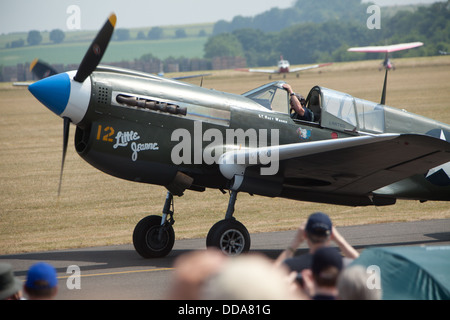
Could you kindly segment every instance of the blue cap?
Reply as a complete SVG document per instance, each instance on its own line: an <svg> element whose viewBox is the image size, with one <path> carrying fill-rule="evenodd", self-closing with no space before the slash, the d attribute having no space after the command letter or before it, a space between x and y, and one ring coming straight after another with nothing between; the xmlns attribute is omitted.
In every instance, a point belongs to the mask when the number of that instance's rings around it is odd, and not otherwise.
<svg viewBox="0 0 450 320"><path fill-rule="evenodd" d="M327 214L321 212L317 212L312 214L309 216L305 229L307 232L318 235L330 235L331 233L332 228L332 224L331 220Z"/></svg>
<svg viewBox="0 0 450 320"><path fill-rule="evenodd" d="M66 73L61 73L38 81L32 84L28 87L29 91L43 104L49 109L56 114L59 115L63 113L68 103L70 97L71 87L71 81L69 75Z"/></svg>
<svg viewBox="0 0 450 320"><path fill-rule="evenodd" d="M30 267L28 271L27 278L25 285L27 288L34 289L47 289L56 287L58 283L56 269L51 265L43 262L39 262Z"/></svg>

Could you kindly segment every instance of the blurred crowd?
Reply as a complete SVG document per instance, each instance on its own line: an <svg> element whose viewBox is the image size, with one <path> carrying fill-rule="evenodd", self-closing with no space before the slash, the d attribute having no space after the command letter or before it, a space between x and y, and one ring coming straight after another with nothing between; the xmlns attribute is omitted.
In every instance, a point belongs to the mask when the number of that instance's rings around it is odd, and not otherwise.
<svg viewBox="0 0 450 320"><path fill-rule="evenodd" d="M294 238L287 248L283 251L275 261L262 254L254 253L249 253L234 257L225 256L218 250L212 249L192 252L181 256L175 261L173 284L170 291L169 298L187 300L332 300L338 299L347 300L376 300L381 299L381 289L369 288L367 282L369 276L364 267L348 265L360 255L344 238L333 225L328 215L321 212L312 214L298 229ZM297 250L304 241L308 246L308 253L296 255Z"/></svg>
<svg viewBox="0 0 450 320"><path fill-rule="evenodd" d="M367 285L369 275L363 267L349 264L360 255L344 238L333 225L329 216L321 212L317 212L310 215L308 219L299 226L294 238L284 251L274 260L258 253L247 253L234 257L227 256L217 249L209 249L190 252L182 255L175 260L172 280L168 298L175 300L331 300L381 300L381 289L371 288ZM58 286L57 273L53 266L42 261L30 267L24 282L15 277L11 265L0 262L0 300L15 300L26 299L30 300L51 299L57 298ZM309 252L297 254L299 247L306 242Z"/></svg>

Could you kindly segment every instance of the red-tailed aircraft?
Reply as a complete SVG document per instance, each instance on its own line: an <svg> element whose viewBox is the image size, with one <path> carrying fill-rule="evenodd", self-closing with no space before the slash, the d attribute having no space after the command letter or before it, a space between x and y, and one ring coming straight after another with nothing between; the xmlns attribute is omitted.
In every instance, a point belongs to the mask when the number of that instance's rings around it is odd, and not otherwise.
<svg viewBox="0 0 450 320"><path fill-rule="evenodd" d="M353 52L381 52L385 53L385 58L381 65L379 69L380 71L384 67L386 71L385 74L384 84L383 88L381 102L384 106L386 98L387 76L389 70L395 70L395 66L391 61L389 57L389 53L398 51L405 50L421 46L424 44L421 42L413 42L411 43L405 43L383 46L376 46L356 47L350 48L346 51Z"/></svg>
<svg viewBox="0 0 450 320"><path fill-rule="evenodd" d="M424 44L421 42L413 42L411 43L405 43L383 46L375 46L357 47L349 48L348 51L351 52L366 52L370 53L379 52L385 53L385 58L380 69L383 67L388 70L392 69L395 70L395 66L391 61L389 57L389 53L399 51L405 50L421 46Z"/></svg>
<svg viewBox="0 0 450 320"><path fill-rule="evenodd" d="M278 62L277 69L248 69L239 68L235 70L240 71L260 73L266 73L270 74L269 79L273 78L272 77L271 74L283 74L284 78L286 77L286 74L291 73L296 73L297 71L297 77L299 77L299 73L298 72L311 69L316 68L327 66L332 64L333 63L318 64L302 67L295 68L291 68L288 60L283 59L283 56L280 56L280 60Z"/></svg>

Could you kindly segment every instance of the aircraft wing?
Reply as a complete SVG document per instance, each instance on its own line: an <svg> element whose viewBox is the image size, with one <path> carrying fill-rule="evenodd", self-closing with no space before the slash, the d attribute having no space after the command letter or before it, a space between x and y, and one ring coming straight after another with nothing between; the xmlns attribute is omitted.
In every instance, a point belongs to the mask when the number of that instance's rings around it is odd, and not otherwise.
<svg viewBox="0 0 450 320"><path fill-rule="evenodd" d="M219 164L222 174L229 179L235 176L244 175L245 171L252 164L240 164L234 161L244 154L247 160L258 158L262 159L270 153L273 160L278 152L279 166L283 176L283 185L291 188L313 190L322 192L357 195L365 195L384 186L417 174L424 174L430 169L450 161L450 143L439 139L428 136L411 134L380 134L382 135L364 136L299 143L270 147L226 152L221 157ZM257 164L264 170L262 160ZM259 177L264 180L264 171Z"/></svg>
<svg viewBox="0 0 450 320"><path fill-rule="evenodd" d="M403 50L405 50L421 46L424 44L421 42L413 42L411 43L405 43L392 45L382 46L376 46L356 47L350 48L346 51L355 52L379 52L388 53Z"/></svg>
<svg viewBox="0 0 450 320"><path fill-rule="evenodd" d="M295 68L289 70L290 74L292 72L297 72L311 69L318 68L330 65L333 63L326 63L324 64L319 64L307 66L303 67Z"/></svg>
<svg viewBox="0 0 450 320"><path fill-rule="evenodd" d="M24 86L28 87L30 85L34 83L35 82L13 82L13 86Z"/></svg>
<svg viewBox="0 0 450 320"><path fill-rule="evenodd" d="M170 79L177 80L181 80L193 78L209 76L212 74L210 73L206 74L199 74L184 76L176 77Z"/></svg>
<svg viewBox="0 0 450 320"><path fill-rule="evenodd" d="M234 70L239 71L249 72L262 73L266 73L273 74L278 73L278 70L272 69L251 69L239 68Z"/></svg>

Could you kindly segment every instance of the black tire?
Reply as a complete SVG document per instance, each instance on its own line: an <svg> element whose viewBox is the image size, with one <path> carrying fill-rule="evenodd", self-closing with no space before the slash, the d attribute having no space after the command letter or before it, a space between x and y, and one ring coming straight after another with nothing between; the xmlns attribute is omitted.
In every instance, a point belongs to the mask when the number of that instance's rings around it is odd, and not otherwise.
<svg viewBox="0 0 450 320"><path fill-rule="evenodd" d="M175 234L172 225L166 222L165 224L161 226L161 217L153 215L152 216L148 216L142 219L136 226L133 233L133 244L138 254L145 258L158 258L166 256L172 250L175 240Z"/></svg>
<svg viewBox="0 0 450 320"><path fill-rule="evenodd" d="M206 247L214 247L219 249L225 254L229 256L235 256L249 251L250 247L250 236L247 229L243 224L238 221L234 219L226 219L218 222L211 228L207 236L206 243Z"/></svg>

